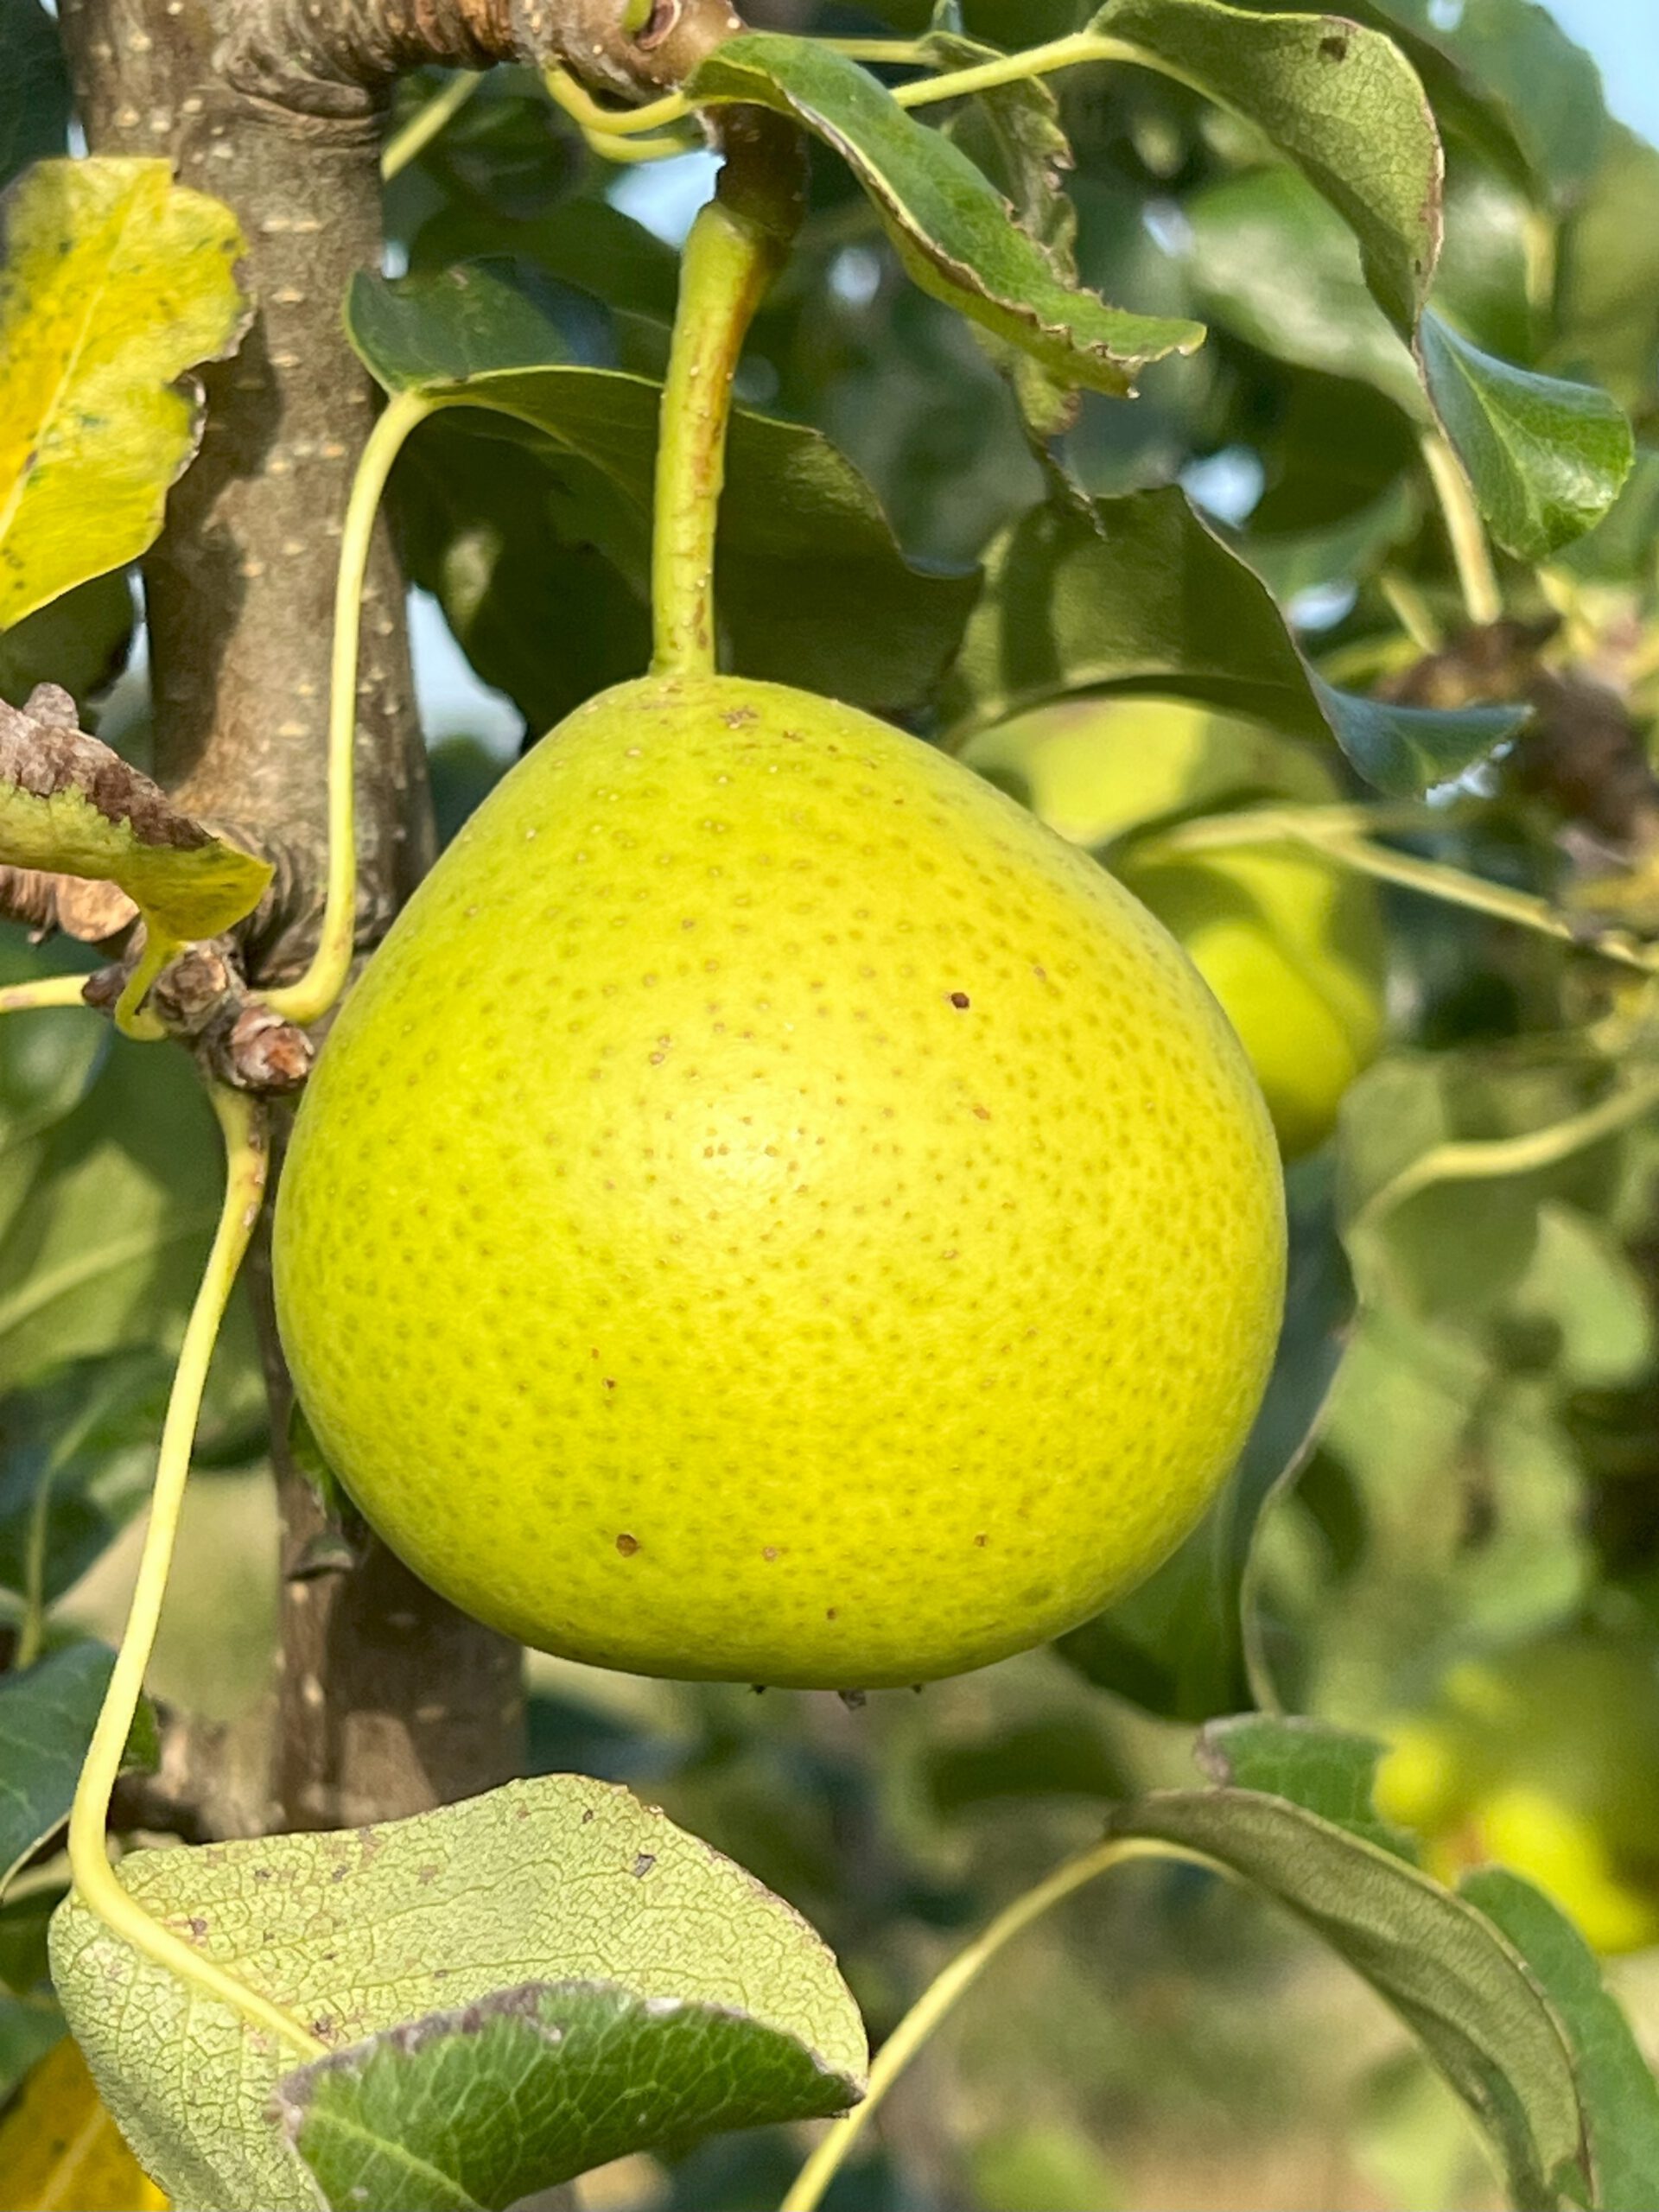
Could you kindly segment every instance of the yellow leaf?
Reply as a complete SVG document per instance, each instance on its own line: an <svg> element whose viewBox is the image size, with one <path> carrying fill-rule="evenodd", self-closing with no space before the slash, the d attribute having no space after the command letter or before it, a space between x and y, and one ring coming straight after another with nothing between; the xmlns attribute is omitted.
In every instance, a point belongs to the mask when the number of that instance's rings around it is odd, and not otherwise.
<svg viewBox="0 0 1659 2212"><path fill-rule="evenodd" d="M168 2200L140 2169L99 2095L77 2043L67 2035L32 2070L15 2103L0 2123L0 2212L166 2212Z"/></svg>
<svg viewBox="0 0 1659 2212"><path fill-rule="evenodd" d="M193 365L233 350L249 313L233 268L245 246L233 213L210 196L175 186L165 160L93 159L44 161L24 173L0 205L6 257L0 279L0 626L10 626L76 584L137 557L159 533L166 491L195 452L201 409L199 391L176 382Z"/></svg>

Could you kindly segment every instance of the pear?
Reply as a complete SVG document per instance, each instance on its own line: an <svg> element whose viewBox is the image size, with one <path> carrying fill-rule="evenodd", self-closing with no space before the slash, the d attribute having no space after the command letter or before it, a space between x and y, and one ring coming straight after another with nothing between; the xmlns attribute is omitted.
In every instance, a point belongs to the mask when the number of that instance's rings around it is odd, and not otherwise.
<svg viewBox="0 0 1659 2212"><path fill-rule="evenodd" d="M329 1460L372 1524L413 1568L464 1609L531 1644L584 1662L652 1675L847 1688L915 1682L982 1665L1068 1630L1148 1573L1191 1529L1230 1467L1258 1405L1279 1327L1285 1255L1281 1177L1271 1125L1243 1051L1191 963L1129 893L991 786L926 745L842 705L772 684L686 673L649 677L593 699L529 753L475 813L397 922L340 1014L299 1111L275 1223L281 1332L302 1398Z"/></svg>
<svg viewBox="0 0 1659 2212"><path fill-rule="evenodd" d="M1170 700L1079 698L1040 709L977 734L963 752L965 761L1014 792L1063 836L1091 847L1174 933L1219 1000L1250 1057L1287 1159L1306 1154L1332 1134L1345 1090L1376 1056L1382 1039L1387 940L1375 887L1333 859L1284 843L1159 857L1154 840L1138 850L1135 833L1160 822L1255 800L1327 805L1342 796L1333 775L1311 748L1259 727Z"/></svg>
<svg viewBox="0 0 1659 2212"><path fill-rule="evenodd" d="M1429 1868L1450 1885L1468 1867L1494 1859L1528 1877L1549 1895L1599 1952L1624 1953L1659 1942L1659 1663L1645 1639L1575 1630L1553 1636L1491 1661L1469 1661L1452 1669L1433 1707L1422 1713L1397 1716L1383 1728L1390 1749L1379 1770L1376 1802L1385 1817L1422 1834Z"/></svg>

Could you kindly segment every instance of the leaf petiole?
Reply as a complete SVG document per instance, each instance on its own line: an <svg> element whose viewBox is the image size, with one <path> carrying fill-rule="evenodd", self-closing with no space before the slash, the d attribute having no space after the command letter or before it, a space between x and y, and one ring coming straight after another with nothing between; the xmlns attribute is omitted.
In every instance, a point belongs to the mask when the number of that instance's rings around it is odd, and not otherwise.
<svg viewBox="0 0 1659 2212"><path fill-rule="evenodd" d="M0 1014L86 1005L83 988L88 978L83 974L46 977L26 983L0 987Z"/></svg>
<svg viewBox="0 0 1659 2212"><path fill-rule="evenodd" d="M82 1901L115 1935L207 1997L232 2007L251 2024L311 2058L325 2049L296 2019L153 1917L125 1891L110 1862L105 1835L111 1800L140 1698L163 1603L207 1371L226 1306L262 1205L268 1170L267 1135L259 1108L239 1094L217 1088L211 1095L225 1141L227 1179L217 1230L184 1336L164 1421L149 1517L126 1628L76 1790L68 1828L68 1857L73 1885Z"/></svg>
<svg viewBox="0 0 1659 2212"><path fill-rule="evenodd" d="M357 877L355 825L354 758L362 595L379 505L392 465L410 432L435 409L435 403L417 391L392 394L370 435L354 474L342 528L336 586L327 744L328 818L327 877L323 921L315 953L305 972L294 983L266 991L266 1003L283 1019L302 1025L315 1021L333 1006L346 986L355 947Z"/></svg>
<svg viewBox="0 0 1659 2212"><path fill-rule="evenodd" d="M382 152L380 168L383 181L390 181L420 156L479 89L484 79L480 74L460 71L388 139Z"/></svg>
<svg viewBox="0 0 1659 2212"><path fill-rule="evenodd" d="M1465 468L1445 437L1436 431L1426 431L1421 438L1421 451L1440 508L1470 624L1482 628L1497 622L1503 615L1503 599L1486 533Z"/></svg>
<svg viewBox="0 0 1659 2212"><path fill-rule="evenodd" d="M1022 1931L1058 1903L1116 1865L1141 1858L1177 1859L1207 1866L1211 1862L1172 1845L1136 1837L1114 1837L1077 1855L1013 1902L935 1978L881 2047L872 2065L865 2099L829 2128L779 2208L780 2212L816 2212L830 2185L892 2088L940 2024L997 1955Z"/></svg>
<svg viewBox="0 0 1659 2212"><path fill-rule="evenodd" d="M1659 948L1624 931L1586 925L1536 894L1518 891L1442 862L1423 860L1372 842L1374 832L1420 828L1441 817L1427 810L1336 806L1246 809L1229 815L1197 818L1137 844L1137 855L1156 860L1252 845L1300 842L1375 879L1523 928L1649 975L1659 972Z"/></svg>

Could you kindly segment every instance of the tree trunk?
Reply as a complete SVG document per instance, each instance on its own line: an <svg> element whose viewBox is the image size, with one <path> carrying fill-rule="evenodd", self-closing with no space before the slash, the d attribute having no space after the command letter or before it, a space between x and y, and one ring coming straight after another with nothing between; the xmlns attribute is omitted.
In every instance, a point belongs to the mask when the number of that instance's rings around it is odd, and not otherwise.
<svg viewBox="0 0 1659 2212"><path fill-rule="evenodd" d="M61 20L81 116L92 151L171 158L181 181L228 201L241 220L257 317L235 358L205 371L208 404L202 451L170 496L166 531L144 565L159 776L188 807L274 861L278 873L247 950L253 981L271 984L303 966L321 913L326 840L325 738L334 565L347 491L374 412L373 390L343 339L340 308L351 275L381 258L378 101L361 92L334 113L300 112L231 86L215 67L215 46L245 12L226 0L62 0ZM271 1771L272 1825L319 1828L397 1816L491 1787L520 1770L523 1738L518 1648L455 1612L375 1545L357 1565L314 1567L319 1510L284 1448L290 1392L265 1299L261 1300L284 1531L282 1650ZM430 814L410 669L402 577L383 530L367 581L356 753L361 944L376 943L431 855Z"/></svg>

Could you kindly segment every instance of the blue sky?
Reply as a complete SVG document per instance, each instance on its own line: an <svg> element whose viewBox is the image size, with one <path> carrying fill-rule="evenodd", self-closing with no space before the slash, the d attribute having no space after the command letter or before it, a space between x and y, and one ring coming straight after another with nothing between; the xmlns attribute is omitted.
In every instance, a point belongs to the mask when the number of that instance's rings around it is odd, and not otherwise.
<svg viewBox="0 0 1659 2212"><path fill-rule="evenodd" d="M1554 0L1551 11L1567 31L1593 53L1602 69L1608 104L1615 113L1650 138L1659 141L1659 16L1651 0Z"/></svg>

